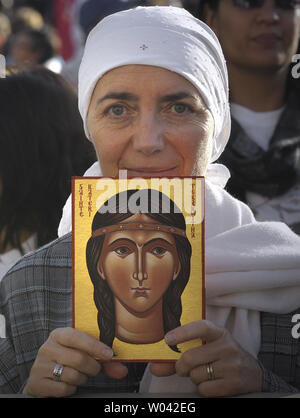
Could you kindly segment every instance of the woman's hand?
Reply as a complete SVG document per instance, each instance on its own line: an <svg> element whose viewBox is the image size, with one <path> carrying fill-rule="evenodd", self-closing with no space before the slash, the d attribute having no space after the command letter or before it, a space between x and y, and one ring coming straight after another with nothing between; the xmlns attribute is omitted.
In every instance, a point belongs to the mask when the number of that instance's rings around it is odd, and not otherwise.
<svg viewBox="0 0 300 418"><path fill-rule="evenodd" d="M151 370L154 375L159 376L165 376L170 375L176 372L180 376L189 376L198 389L200 395L208 397L230 396L247 393L260 392L262 387L262 372L257 360L241 348L226 329L217 327L209 321L202 320L179 327L169 332L165 337L166 341L170 346L194 339L199 338L207 343L203 345L186 351L175 364L151 364ZM209 365L211 365L213 375L209 376L210 372Z"/></svg>
<svg viewBox="0 0 300 418"><path fill-rule="evenodd" d="M24 389L23 393L27 395L38 397L62 397L69 396L75 393L78 386L84 384L89 376L97 376L102 369L109 377L116 378L123 378L127 373L127 368L120 363L110 362L113 355L112 350L106 345L82 332L72 328L60 328L53 331L46 342L41 346L36 359L32 367L28 381ZM59 381L54 380L53 373L56 364L62 365L63 369Z"/></svg>

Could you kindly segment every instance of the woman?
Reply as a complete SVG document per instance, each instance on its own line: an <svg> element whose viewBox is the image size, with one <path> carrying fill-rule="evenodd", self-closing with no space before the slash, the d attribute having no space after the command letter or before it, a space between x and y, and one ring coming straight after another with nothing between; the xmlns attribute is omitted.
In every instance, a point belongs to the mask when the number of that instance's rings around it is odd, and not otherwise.
<svg viewBox="0 0 300 418"><path fill-rule="evenodd" d="M296 358L300 345L291 338L291 312L299 307L300 240L285 225L277 223L257 223L247 206L234 199L222 189L228 176L227 169L212 164L220 155L226 145L230 130L227 72L223 55L216 37L207 26L182 9L169 7L145 7L118 13L104 19L91 32L87 41L79 76L79 105L86 132L96 148L99 162L86 175L101 175L100 166L104 176L117 176L120 169L127 169L129 176L180 176L205 175L207 179L206 198L206 272L207 320L184 325L167 333L165 339L170 346L201 337L207 344L185 352L175 364L151 364L151 373L147 371L142 387L146 391L193 391L205 396L228 396L244 393L276 390L285 391L296 391L298 370L295 355L287 356L286 368L283 373L273 360L280 341L272 335L270 343L264 313L272 317L280 314L280 323L286 323L284 341L295 345ZM7 315L8 329L13 328L12 340L0 345L0 356L7 358L5 375L2 379L2 391L25 384L24 393L36 396L69 396L91 376L95 376L102 370L113 379L114 388L118 387L116 379L124 378L128 371L124 366L110 361L114 354L108 346L87 335L66 327L71 323L71 259L70 238L68 234L33 255L6 276L0 292L0 307ZM18 325L18 312L13 311L14 295L11 283L18 283L18 295L35 300L41 293L41 286L46 295L42 313L33 322L31 313L24 305L16 337L14 325ZM102 373L98 378L99 391L108 390ZM26 268L26 287L19 288ZM68 222L62 222L61 231L68 229ZM265 352L265 346L274 347L274 352ZM16 363L14 350L18 350L18 367ZM256 359L263 354L264 365ZM43 269L42 276L36 273L38 267ZM27 322L32 334L24 326ZM283 330L275 328L277 335ZM100 366L96 358L104 361Z"/></svg>
<svg viewBox="0 0 300 418"><path fill-rule="evenodd" d="M8 43L7 51L8 61L12 65L31 67L44 64L54 56L54 49L48 34L44 30L40 30L31 28L24 28L13 34Z"/></svg>
<svg viewBox="0 0 300 418"><path fill-rule="evenodd" d="M230 169L231 177L226 186L228 192L244 202L251 208L257 221L280 221L286 223L295 233L300 234L300 159L300 122L298 116L300 108L299 81L298 76L293 74L294 69L293 57L297 58L300 51L299 37L300 33L299 2L291 0L280 2L239 1L224 2L217 0L203 0L201 4L200 19L204 20L216 33L223 49L229 71L232 126L230 138L225 151L219 160ZM279 36L268 42L266 38L272 38L276 32ZM267 29L262 31L264 25Z"/></svg>
<svg viewBox="0 0 300 418"><path fill-rule="evenodd" d="M98 323L100 331L100 340L112 348L114 337L126 342L136 344L147 344L160 341L168 331L180 326L180 319L182 311L181 296L189 279L190 269L191 246L185 235L185 221L182 214L172 201L160 192L150 189L141 191L139 195L145 196L149 205L146 213L133 213L124 209L124 205L137 190L130 190L114 196L105 204L109 207L116 202L116 213L98 211L94 218L92 226L92 235L87 244L86 251L87 267L94 286L94 299L98 312ZM166 200L171 213L163 213L163 204ZM171 225L174 232L167 232L171 229L162 227ZM116 230L116 226L122 226L121 232ZM109 233L107 228L113 226L113 230ZM122 199L122 194L126 194L126 200ZM175 345L172 350L179 351ZM139 236L142 230L144 235Z"/></svg>
<svg viewBox="0 0 300 418"><path fill-rule="evenodd" d="M85 139L80 116L76 107L76 95L70 86L59 76L43 68L24 70L11 68L6 78L0 79L0 243L0 281L8 270L26 253L49 242L57 237L57 229L65 200L69 193L71 175L81 175L95 159L93 149Z"/></svg>

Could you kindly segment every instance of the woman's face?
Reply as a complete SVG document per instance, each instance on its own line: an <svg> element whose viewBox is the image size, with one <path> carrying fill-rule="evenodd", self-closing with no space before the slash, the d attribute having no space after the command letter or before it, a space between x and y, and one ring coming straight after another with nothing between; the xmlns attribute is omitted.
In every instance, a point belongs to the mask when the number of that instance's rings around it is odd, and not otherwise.
<svg viewBox="0 0 300 418"><path fill-rule="evenodd" d="M295 9L291 10L278 8L276 4L273 0L265 0L263 6L251 9L244 9L233 5L233 0L221 0L217 11L213 11L207 7L207 22L215 32L219 39L229 67L232 65L243 70L288 68L292 60L292 56L296 53L299 41L300 22L299 15L299 10Z"/></svg>
<svg viewBox="0 0 300 418"><path fill-rule="evenodd" d="M21 32L22 33L17 34L13 40L10 52L10 57L15 65L35 65L39 63L39 54L33 50L31 37L26 34Z"/></svg>
<svg viewBox="0 0 300 418"><path fill-rule="evenodd" d="M168 288L172 280L176 280L180 270L180 264L177 253L174 236L171 234L154 230L125 230L106 234L98 265L98 271L102 279L106 280L116 299L130 312L134 314L145 313L155 307L161 300L163 295ZM154 223L158 223L144 214L135 214L123 222Z"/></svg>
<svg viewBox="0 0 300 418"><path fill-rule="evenodd" d="M93 141L104 176L118 176L119 170L128 170L128 177L137 177L150 176L154 177L204 175L211 154L214 125L212 115L205 105L198 91L191 83L181 76L168 70L158 67L139 65L128 65L111 70L100 79L94 91L88 113L87 122L89 133Z"/></svg>

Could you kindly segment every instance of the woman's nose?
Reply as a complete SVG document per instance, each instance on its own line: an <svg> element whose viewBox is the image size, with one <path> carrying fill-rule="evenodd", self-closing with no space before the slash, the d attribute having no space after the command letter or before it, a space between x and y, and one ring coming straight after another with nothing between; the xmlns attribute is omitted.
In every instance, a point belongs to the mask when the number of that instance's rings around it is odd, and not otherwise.
<svg viewBox="0 0 300 418"><path fill-rule="evenodd" d="M277 6L275 0L265 0L263 5L258 9L257 8L258 14L258 18L262 21L266 23L273 23L278 21L279 19L279 15Z"/></svg>
<svg viewBox="0 0 300 418"><path fill-rule="evenodd" d="M162 123L158 120L157 120L151 111L146 114L141 116L139 120L136 122L134 134L132 139L132 143L135 150L142 153L146 155L151 155L158 152L162 151L164 147L164 143L163 128Z"/></svg>

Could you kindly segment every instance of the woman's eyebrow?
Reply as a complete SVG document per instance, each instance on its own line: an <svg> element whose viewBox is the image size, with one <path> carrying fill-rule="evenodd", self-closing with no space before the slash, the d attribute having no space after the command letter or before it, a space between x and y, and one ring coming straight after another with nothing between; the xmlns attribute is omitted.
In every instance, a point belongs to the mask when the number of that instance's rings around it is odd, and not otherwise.
<svg viewBox="0 0 300 418"><path fill-rule="evenodd" d="M173 93L165 95L160 98L160 102L164 103L165 102L173 102L184 99L192 99L196 101L199 101L200 97L196 94L192 94L184 91L180 91L182 92Z"/></svg>
<svg viewBox="0 0 300 418"><path fill-rule="evenodd" d="M138 101L138 96L128 92L111 92L109 93L108 93L104 96L99 98L97 101L96 106L105 101L110 99L125 100L134 101Z"/></svg>
<svg viewBox="0 0 300 418"><path fill-rule="evenodd" d="M105 95L106 96L100 97L97 101L96 106L97 106L101 103L107 100L114 99L119 100L138 101L139 97L136 95L132 93L126 92L110 92ZM173 93L162 96L159 100L160 103L171 102L173 102L184 99L192 99L196 101L199 101L199 96L196 94L192 94L184 91L180 91L180 92Z"/></svg>

